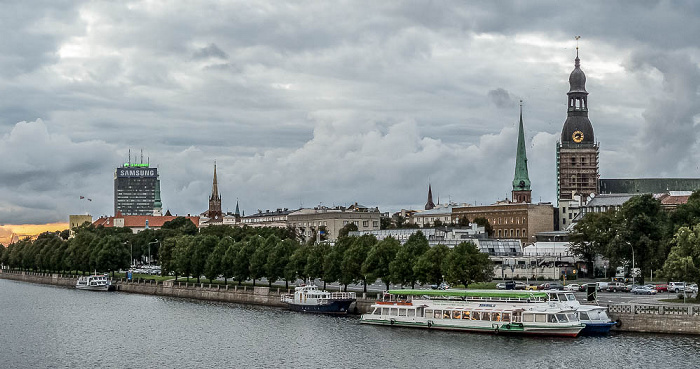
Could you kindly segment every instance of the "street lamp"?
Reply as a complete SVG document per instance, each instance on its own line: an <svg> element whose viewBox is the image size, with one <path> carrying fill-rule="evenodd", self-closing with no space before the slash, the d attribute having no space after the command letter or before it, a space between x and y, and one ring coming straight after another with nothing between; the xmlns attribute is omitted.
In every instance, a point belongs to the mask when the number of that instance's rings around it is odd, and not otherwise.
<svg viewBox="0 0 700 369"><path fill-rule="evenodd" d="M159 241L157 238L155 241L149 242L148 247L148 251L149 255L148 257L148 261L149 267L151 264L151 258L150 245L154 243L159 243Z"/></svg>
<svg viewBox="0 0 700 369"><path fill-rule="evenodd" d="M125 244L129 243L130 245L130 266L134 265L133 264L133 245L131 241L129 240L126 241L125 240L123 244Z"/></svg>
<svg viewBox="0 0 700 369"><path fill-rule="evenodd" d="M629 242L627 242L630 247L632 251L632 283L634 286L635 282L635 277L636 273L635 264L634 249L631 243Z"/></svg>

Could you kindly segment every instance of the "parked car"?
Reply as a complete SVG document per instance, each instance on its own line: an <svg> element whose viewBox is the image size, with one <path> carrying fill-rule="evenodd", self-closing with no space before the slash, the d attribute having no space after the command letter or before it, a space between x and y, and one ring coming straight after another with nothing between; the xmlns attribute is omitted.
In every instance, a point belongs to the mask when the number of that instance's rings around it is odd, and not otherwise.
<svg viewBox="0 0 700 369"><path fill-rule="evenodd" d="M607 291L610 292L626 292L626 286L624 283L620 282L610 282L607 287Z"/></svg>
<svg viewBox="0 0 700 369"><path fill-rule="evenodd" d="M497 289L504 290L506 289L506 284L504 283L498 283L496 286Z"/></svg>
<svg viewBox="0 0 700 369"><path fill-rule="evenodd" d="M527 285L525 288L525 290L538 290L538 286L536 285L534 285L530 284L532 285Z"/></svg>
<svg viewBox="0 0 700 369"><path fill-rule="evenodd" d="M655 288L655 286L649 285L645 285L643 286L636 286L630 291L634 294L655 295L657 292Z"/></svg>
<svg viewBox="0 0 700 369"><path fill-rule="evenodd" d="M655 286L655 290L658 292L668 292L668 285L666 284L658 284L656 285Z"/></svg>
<svg viewBox="0 0 700 369"><path fill-rule="evenodd" d="M565 286L565 290L574 292L579 290L580 286L581 285L573 283Z"/></svg>
<svg viewBox="0 0 700 369"><path fill-rule="evenodd" d="M607 291L607 290L609 283L607 282L596 282L597 290L598 291Z"/></svg>
<svg viewBox="0 0 700 369"><path fill-rule="evenodd" d="M686 283L684 282L669 282L668 287L668 291L671 292L676 292L674 293L683 292L685 289Z"/></svg>
<svg viewBox="0 0 700 369"><path fill-rule="evenodd" d="M697 294L698 292L698 285L696 284L692 284L687 286L686 287L686 291L689 293L693 293Z"/></svg>
<svg viewBox="0 0 700 369"><path fill-rule="evenodd" d="M586 292L587 290L587 288L590 283L584 283L580 285L578 291L581 292Z"/></svg>
<svg viewBox="0 0 700 369"><path fill-rule="evenodd" d="M551 282L553 283L549 283L547 289L554 290L564 290L564 285L560 283L556 282Z"/></svg>
<svg viewBox="0 0 700 369"><path fill-rule="evenodd" d="M517 290L525 290L527 286L525 282L517 281L515 283L514 289Z"/></svg>

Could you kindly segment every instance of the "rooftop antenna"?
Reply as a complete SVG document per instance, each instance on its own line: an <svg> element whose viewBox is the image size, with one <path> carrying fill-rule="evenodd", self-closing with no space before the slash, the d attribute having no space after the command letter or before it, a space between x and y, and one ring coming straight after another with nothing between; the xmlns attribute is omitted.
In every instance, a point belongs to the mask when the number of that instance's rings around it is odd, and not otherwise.
<svg viewBox="0 0 700 369"><path fill-rule="evenodd" d="M579 44L579 38L580 40L581 36L575 36L576 44L576 53L577 53L576 57L578 58L579 54L578 56Z"/></svg>
<svg viewBox="0 0 700 369"><path fill-rule="evenodd" d="M128 153L129 151L128 163L130 167L131 165L131 152L130 147Z"/></svg>
<svg viewBox="0 0 700 369"><path fill-rule="evenodd" d="M141 149L140 152L140 164L143 164L143 149Z"/></svg>

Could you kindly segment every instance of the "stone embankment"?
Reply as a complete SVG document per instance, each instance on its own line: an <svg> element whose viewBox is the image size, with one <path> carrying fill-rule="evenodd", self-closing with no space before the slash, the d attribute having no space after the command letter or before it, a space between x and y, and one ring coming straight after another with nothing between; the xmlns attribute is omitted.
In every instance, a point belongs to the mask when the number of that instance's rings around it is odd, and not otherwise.
<svg viewBox="0 0 700 369"><path fill-rule="evenodd" d="M614 305L608 305L608 313L611 318L620 323L613 329L617 331L680 334L700 334L700 305L693 305L687 304L683 305L663 304L616 304Z"/></svg>
<svg viewBox="0 0 700 369"><path fill-rule="evenodd" d="M281 295L289 292L280 288L236 286L223 286L215 284L197 283L170 280L160 283L149 281L136 281L114 280L113 283L120 292L133 293L235 303L285 307L281 300ZM617 304L608 306L610 318L621 323L613 329L617 331L700 335L700 305L646 304ZM69 287L75 287L77 276L0 270L0 278L20 281ZM356 313L368 312L371 304L381 295L373 293L359 295L355 305L351 309Z"/></svg>
<svg viewBox="0 0 700 369"><path fill-rule="evenodd" d="M170 280L157 283L151 280L141 280L131 281L117 279L112 281L117 291L132 293L225 302L283 307L286 305L281 302L281 296L289 291L282 288L256 287L230 285L224 286L216 284L198 283ZM0 270L0 278L9 279L27 282L72 287L76 284L77 276L56 274L24 272ZM376 294L362 294L351 308L352 312L359 313L366 312L379 295Z"/></svg>

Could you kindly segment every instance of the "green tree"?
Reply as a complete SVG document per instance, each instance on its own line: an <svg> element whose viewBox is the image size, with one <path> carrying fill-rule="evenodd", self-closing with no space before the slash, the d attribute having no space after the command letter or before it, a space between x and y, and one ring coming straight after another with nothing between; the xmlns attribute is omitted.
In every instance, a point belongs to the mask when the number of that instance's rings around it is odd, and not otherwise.
<svg viewBox="0 0 700 369"><path fill-rule="evenodd" d="M440 284L443 280L446 269L445 265L446 261L450 254L450 250L446 245L439 244L431 248L417 259L413 269L416 278L423 283Z"/></svg>
<svg viewBox="0 0 700 369"><path fill-rule="evenodd" d="M176 238L176 241L174 253L174 257L176 269L176 273L179 274L184 275L188 282L193 270L192 263L195 249L194 236L190 235L181 235Z"/></svg>
<svg viewBox="0 0 700 369"><path fill-rule="evenodd" d="M220 240L218 244L223 244L223 248L225 249L224 256L221 265L222 270L221 273L224 279L226 285L228 280L234 276L234 265L237 254L240 249L240 242L235 242L233 238L229 236L226 236Z"/></svg>
<svg viewBox="0 0 700 369"><path fill-rule="evenodd" d="M476 223L478 227L484 227L488 237L493 237L493 229L489 221L484 217L475 217L472 223Z"/></svg>
<svg viewBox="0 0 700 369"><path fill-rule="evenodd" d="M349 237L343 237L338 239L324 259L323 269L324 271L324 282L332 283L341 279L341 265L345 251L353 244L353 238Z"/></svg>
<svg viewBox="0 0 700 369"><path fill-rule="evenodd" d="M363 273L362 266L371 248L378 242L374 235L364 235L355 238L350 248L344 253L341 265L341 283L345 285L362 281L363 285L363 291L367 293L367 275Z"/></svg>
<svg viewBox="0 0 700 369"><path fill-rule="evenodd" d="M210 283L220 275L224 274L224 265L225 255L228 248L229 244L225 242L221 242L224 240L218 240L212 252L208 256L205 264L204 273L207 279L209 279ZM212 237L216 236L211 235Z"/></svg>
<svg viewBox="0 0 700 369"><path fill-rule="evenodd" d="M470 223L466 215L464 215L460 217L459 216L458 225L461 227L469 227L470 225Z"/></svg>
<svg viewBox="0 0 700 369"><path fill-rule="evenodd" d="M176 244L177 237L170 237L164 239L161 246L159 254L159 260L160 262L162 275L169 275L177 269L174 255ZM176 281L179 274L175 273L175 279Z"/></svg>
<svg viewBox="0 0 700 369"><path fill-rule="evenodd" d="M428 242L424 235L420 230L410 236L406 243L400 247L395 259L390 264L390 268L391 280L395 283L399 283L402 285L410 284L414 289L417 278L413 270L414 264L418 258L430 249Z"/></svg>
<svg viewBox="0 0 700 369"><path fill-rule="evenodd" d="M279 238L274 235L270 235L259 244L252 256L250 265L251 275L254 281L263 277L268 277L268 270L267 265L269 256L276 245L280 242ZM271 286L272 281L268 279L269 286Z"/></svg>
<svg viewBox="0 0 700 369"><path fill-rule="evenodd" d="M582 258L586 263L588 273L593 273L594 269L594 262L597 256L605 253L606 248L610 243L616 234L615 225L615 211L611 210L604 213L587 213L579 222L575 224L570 236L570 251L574 254Z"/></svg>
<svg viewBox="0 0 700 369"><path fill-rule="evenodd" d="M191 263L191 270L193 274L197 279L197 283L200 283L200 277L204 274L206 262L210 254L211 254L218 243L218 239L214 236L210 235L196 235L193 240L193 244L194 248Z"/></svg>
<svg viewBox="0 0 700 369"><path fill-rule="evenodd" d="M311 245L307 244L303 244L296 248L291 256L286 268L285 272L285 276L290 280L294 280L297 278L301 278L305 282L307 281L306 266L307 262L311 249Z"/></svg>
<svg viewBox="0 0 700 369"><path fill-rule="evenodd" d="M379 278L386 285L386 289L389 290L391 279L390 263L395 259L400 246L400 242L392 237L387 237L374 245L369 252L362 266L362 271L364 275L367 275L370 280L375 280Z"/></svg>
<svg viewBox="0 0 700 369"><path fill-rule="evenodd" d="M668 280L689 281L700 283L700 223L691 228L687 227L681 227L676 233L672 241L672 247L668 257L664 263L663 270L664 275Z"/></svg>
<svg viewBox="0 0 700 369"><path fill-rule="evenodd" d="M96 266L97 270L112 272L113 278L115 271L128 268L129 266L129 252L120 237L116 236L109 236L102 239L98 242L99 251L97 255Z"/></svg>
<svg viewBox="0 0 700 369"><path fill-rule="evenodd" d="M445 263L445 279L452 285L461 284L468 288L469 283L485 282L490 281L493 277L493 263L489 258L488 254L480 252L476 245L472 242L460 242L449 254Z"/></svg>
<svg viewBox="0 0 700 369"><path fill-rule="evenodd" d="M323 280L324 284L323 289L326 289L326 276L324 267L326 259L331 252L332 249L329 243L322 242L312 246L307 259L305 273L312 280L319 278Z"/></svg>
<svg viewBox="0 0 700 369"><path fill-rule="evenodd" d="M281 278L285 277L285 270L290 261L292 255L296 249L298 244L295 240L289 238L280 242L278 241L273 247L268 257L267 264L267 275L271 287L271 284ZM288 280L285 278L285 288L288 288Z"/></svg>
<svg viewBox="0 0 700 369"><path fill-rule="evenodd" d="M174 230L180 234L187 235L195 235L198 233L198 229L196 225L189 219L185 217L180 216L170 221L165 222L161 228L165 230Z"/></svg>
<svg viewBox="0 0 700 369"><path fill-rule="evenodd" d="M253 237L252 239L241 241L241 244L233 264L233 275L238 281L239 285L250 277L250 260L259 242L259 237Z"/></svg>
<svg viewBox="0 0 700 369"><path fill-rule="evenodd" d="M352 223L348 223L341 228L338 233L338 238L348 237L349 233L349 232L358 231L358 228L356 224Z"/></svg>

